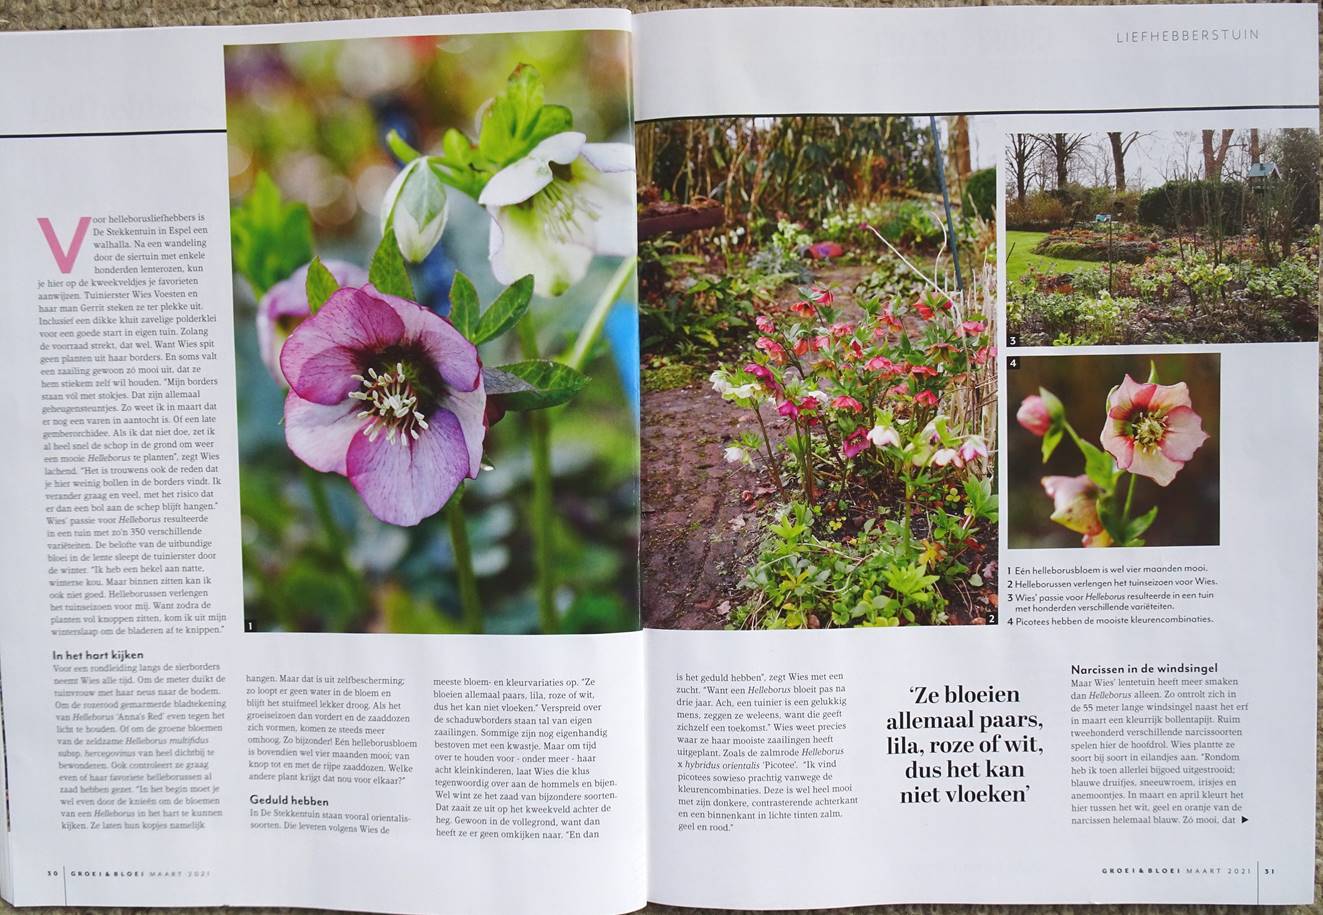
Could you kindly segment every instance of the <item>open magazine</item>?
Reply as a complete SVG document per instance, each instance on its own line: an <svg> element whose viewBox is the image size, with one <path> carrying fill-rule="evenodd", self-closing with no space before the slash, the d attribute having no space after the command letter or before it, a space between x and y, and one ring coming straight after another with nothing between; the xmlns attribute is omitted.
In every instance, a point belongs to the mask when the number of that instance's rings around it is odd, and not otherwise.
<svg viewBox="0 0 1323 915"><path fill-rule="evenodd" d="M881 903L1309 903L1314 897L1319 193L1317 7L1278 4L1110 8L574 10L263 26L0 35L0 353L8 369L0 635L4 799L0 891L15 906L298 906L398 912L627 912L650 902L714 908L813 908Z"/></svg>

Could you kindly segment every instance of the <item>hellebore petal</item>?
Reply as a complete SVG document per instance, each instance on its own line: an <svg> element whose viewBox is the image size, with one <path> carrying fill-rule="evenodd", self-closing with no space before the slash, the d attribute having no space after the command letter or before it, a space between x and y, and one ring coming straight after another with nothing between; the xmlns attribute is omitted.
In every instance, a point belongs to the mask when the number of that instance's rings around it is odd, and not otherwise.
<svg viewBox="0 0 1323 915"><path fill-rule="evenodd" d="M325 405L302 399L292 391L286 394L284 413L284 426L286 441L292 453L310 467L320 472L345 475L345 457L352 439L365 426L365 420L358 415L362 408L356 400L348 399L333 405Z"/></svg>
<svg viewBox="0 0 1323 915"><path fill-rule="evenodd" d="M333 294L313 318L300 324L282 346L280 357L281 369L291 388L303 399L327 405L339 404L360 382L353 377L362 369L361 356L362 352L381 351L399 342L404 333L404 323L389 304L362 288L345 287Z"/></svg>
<svg viewBox="0 0 1323 915"><path fill-rule="evenodd" d="M308 265L304 265L269 289L258 304L256 322L259 355L272 377L282 386L289 387L278 363L281 348L293 329L310 315L306 289ZM322 262L341 286L360 286L368 281L367 271L353 264L336 260L327 260Z"/></svg>
<svg viewBox="0 0 1323 915"><path fill-rule="evenodd" d="M382 521L401 526L412 526L440 510L470 471L468 451L458 418L448 411L442 410L434 413L417 439L402 447L381 437L374 439L362 434L353 437L346 456L346 474L370 511Z"/></svg>

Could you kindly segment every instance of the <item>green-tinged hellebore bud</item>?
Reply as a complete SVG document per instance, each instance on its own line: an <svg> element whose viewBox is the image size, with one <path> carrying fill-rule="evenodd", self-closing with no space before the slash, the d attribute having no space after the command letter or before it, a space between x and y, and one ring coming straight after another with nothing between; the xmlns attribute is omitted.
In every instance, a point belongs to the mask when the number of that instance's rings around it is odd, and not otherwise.
<svg viewBox="0 0 1323 915"><path fill-rule="evenodd" d="M421 262L437 244L444 230L447 217L447 197L445 188L431 168L427 156L421 156L407 164L389 186L382 204L382 234L393 228L401 253L406 260L415 263Z"/></svg>

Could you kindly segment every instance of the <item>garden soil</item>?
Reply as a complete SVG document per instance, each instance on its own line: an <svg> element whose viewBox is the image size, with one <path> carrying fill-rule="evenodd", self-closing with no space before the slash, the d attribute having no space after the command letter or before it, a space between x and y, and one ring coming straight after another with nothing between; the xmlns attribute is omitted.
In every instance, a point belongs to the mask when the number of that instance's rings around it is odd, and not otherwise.
<svg viewBox="0 0 1323 915"><path fill-rule="evenodd" d="M355 3L348 0L281 0L276 4L253 0L0 0L0 30L19 30L237 24L454 13L467 13L581 6L574 0L545 0L541 2L490 0L393 0ZM1250 906L1146 905L967 906L903 905L855 908L847 911L872 915L1082 915L1131 915L1235 913L1262 915L1265 909ZM600 4L647 10L701 6L775 5L778 0L712 0L639 2L626 0ZM814 0L815 5L909 7L1003 5L999 2L931 0L861 3L837 0ZM304 909L191 909L172 910L182 915L248 915L308 912ZM685 388L669 397L646 397L644 410L682 410L695 392ZM712 508L716 520L734 518L732 507L716 500ZM652 905L646 911L652 913L698 913L702 910ZM1278 912L1323 912L1323 903L1312 906L1275 907ZM959 837L952 836L952 867L958 868L962 852ZM64 915L96 910L52 908L34 911ZM702 445L703 460L710 460L715 444ZM681 566L671 574L691 576L694 568ZM737 537L729 545L723 540L720 550L741 548ZM731 488L743 481L737 476L724 482ZM1323 877L1323 858L1316 870L1316 881ZM1316 898L1323 897L1323 885L1316 883ZM1317 841L1315 854L1323 854L1323 841ZM1097 5L1091 0L1073 0L1080 5ZM0 901L0 913L12 911Z"/></svg>

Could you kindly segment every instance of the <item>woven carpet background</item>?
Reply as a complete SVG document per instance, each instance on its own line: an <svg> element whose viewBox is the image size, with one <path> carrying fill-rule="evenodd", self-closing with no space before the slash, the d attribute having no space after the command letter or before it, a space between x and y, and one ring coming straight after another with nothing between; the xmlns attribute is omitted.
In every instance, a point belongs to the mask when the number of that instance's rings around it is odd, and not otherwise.
<svg viewBox="0 0 1323 915"><path fill-rule="evenodd" d="M608 0L586 3L563 0L501 2L497 0L387 0L383 2L354 2L350 0L278 0L268 3L251 0L5 0L0 0L0 30L32 30L266 23L595 6L629 8L639 11L707 6L811 5L782 3L775 0L701 0L697 2ZM854 915L1091 915L1229 915L1233 913L1323 913L1320 885L1323 872L1323 813L1316 804L1315 903L1308 906L1090 905L901 905L829 910ZM1002 0L877 0L870 2L815 0L814 6L881 7L934 7L1014 5ZM190 913L224 912L239 915L272 915L304 909L162 909L154 911ZM971 849L954 837L949 852L949 868L959 870L963 855L996 853L996 849ZM72 915L82 912L122 913L133 909L46 908L21 910L46 915ZM642 911L656 915L708 911L653 905ZM1085 0L1072 4L1053 2L1036 5L1101 5ZM789 848L782 866L793 866L793 849ZM18 912L0 901L0 915ZM591 867L591 859L584 860L585 872ZM1149 0L1129 0L1132 6ZM1323 495L1319 515L1323 519ZM1323 25L1319 44L1323 48ZM0 91L15 91L8 85Z"/></svg>

